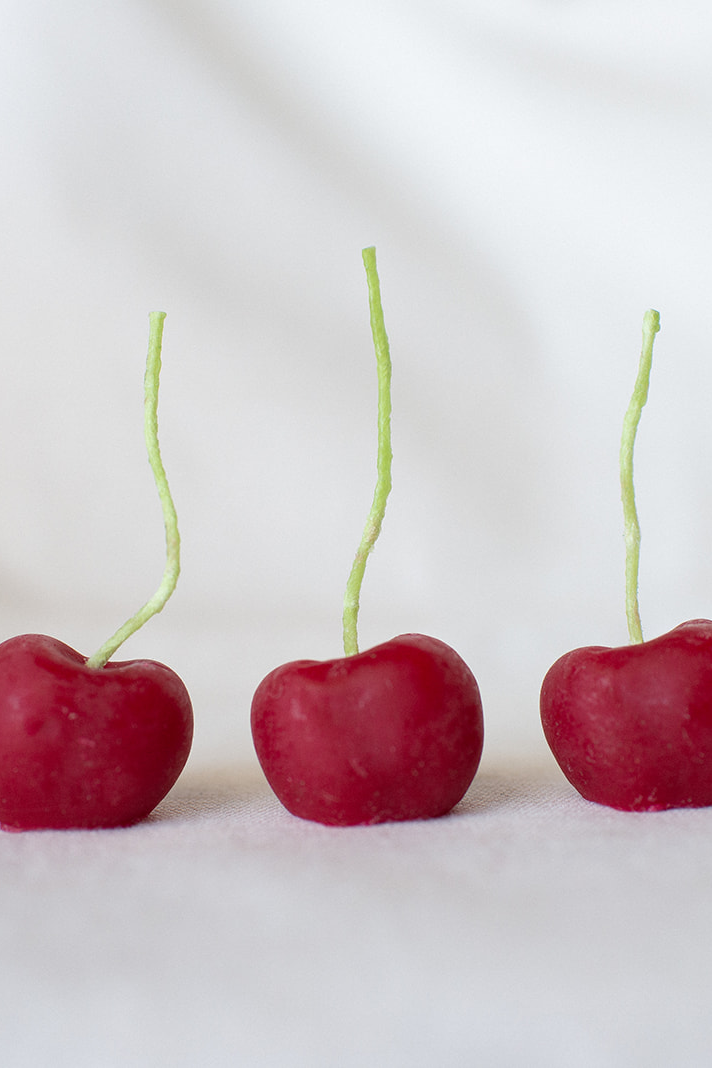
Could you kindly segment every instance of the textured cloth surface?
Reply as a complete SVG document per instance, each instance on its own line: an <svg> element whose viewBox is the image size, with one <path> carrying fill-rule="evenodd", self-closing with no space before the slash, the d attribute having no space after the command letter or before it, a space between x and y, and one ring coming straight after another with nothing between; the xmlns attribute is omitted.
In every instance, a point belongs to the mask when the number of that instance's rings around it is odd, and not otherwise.
<svg viewBox="0 0 712 1068"><path fill-rule="evenodd" d="M120 831L6 835L0 840L2 960L0 997L5 1065L197 1065L312 1066L473 1064L555 1066L706 1065L712 1049L707 973L711 939L712 811L642 815L616 813L582 801L555 772L510 766L484 769L455 813L441 820L369 828L329 829L300 821L284 812L255 773L186 778L146 825Z"/></svg>

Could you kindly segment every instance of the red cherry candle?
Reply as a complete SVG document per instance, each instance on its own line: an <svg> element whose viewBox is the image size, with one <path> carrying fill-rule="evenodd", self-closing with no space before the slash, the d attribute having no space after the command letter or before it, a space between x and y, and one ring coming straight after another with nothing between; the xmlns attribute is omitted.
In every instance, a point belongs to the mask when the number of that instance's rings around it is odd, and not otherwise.
<svg viewBox="0 0 712 1068"><path fill-rule="evenodd" d="M176 514L160 454L157 432L158 389L164 313L152 313L145 383L145 433L148 453L163 509L167 551L164 576L156 594L89 659L53 637L36 634L22 635L0 643L0 826L7 830L90 828L126 826L145 818L174 785L189 756L194 722L191 701L183 682L170 668L150 660L109 661L123 642L163 607L176 586L180 568L180 544Z"/></svg>
<svg viewBox="0 0 712 1068"><path fill-rule="evenodd" d="M548 744L567 778L584 798L621 810L646 811L712 805L712 621L692 620L655 639L643 641L638 602L638 579L640 535L633 484L633 446L642 409L647 399L654 338L659 328L659 313L649 310L644 319L642 352L636 383L624 423L620 457L621 484L626 540L626 605L630 644L619 648L585 647L569 652L556 661L544 678L540 699L541 720Z"/></svg>
<svg viewBox="0 0 712 1068"><path fill-rule="evenodd" d="M276 667L259 685L252 700L251 725L256 753L266 777L278 798L292 814L324 824L342 826L436 817L446 814L462 799L476 772L483 748L483 715L478 683L461 657L443 641L419 634L402 635L359 653L357 627L360 590L367 560L380 531L391 483L390 394L391 364L373 247L362 251L368 282L371 325L377 360L379 392L377 481L372 505L347 585L343 616L344 657L326 661L301 660Z"/></svg>

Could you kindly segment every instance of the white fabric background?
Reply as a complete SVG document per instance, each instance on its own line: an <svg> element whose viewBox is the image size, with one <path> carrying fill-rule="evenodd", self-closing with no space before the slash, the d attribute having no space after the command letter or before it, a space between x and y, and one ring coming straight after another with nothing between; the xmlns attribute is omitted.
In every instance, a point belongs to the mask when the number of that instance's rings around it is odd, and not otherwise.
<svg viewBox="0 0 712 1068"><path fill-rule="evenodd" d="M3 634L46 631L89 654L156 588L164 565L161 517L143 447L141 395L149 310L167 311L159 432L183 535L183 572L174 600L123 651L166 661L183 676L195 701L196 741L186 777L150 824L121 833L7 836L0 839L1 1043L5 1065L330 1065L345 1064L632 1065L709 1063L709 812L627 817L584 804L563 781L540 736L537 689L548 666L569 647L626 641L617 453L621 422L636 372L643 311L661 310L653 382L635 457L642 532L641 607L648 636L710 611L712 347L710 340L711 12L707 3L617 0L444 0L440 3L127 0L106 3L5 0L0 17L0 167L3 388L0 392L0 622ZM376 244L394 367L394 486L381 539L365 574L360 627L362 647L416 629L451 642L481 682L488 731L481 774L459 813L432 825L335 832L292 821L270 797L252 758L249 698L263 674L286 659L340 655L341 594L372 495L375 451L375 375L360 248Z"/></svg>

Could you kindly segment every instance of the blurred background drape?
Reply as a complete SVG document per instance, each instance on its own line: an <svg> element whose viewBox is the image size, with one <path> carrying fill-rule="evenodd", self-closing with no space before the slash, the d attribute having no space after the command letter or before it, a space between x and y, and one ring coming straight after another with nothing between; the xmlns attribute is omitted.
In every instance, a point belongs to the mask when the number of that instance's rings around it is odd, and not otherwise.
<svg viewBox="0 0 712 1068"><path fill-rule="evenodd" d="M362 593L361 646L415 629L452 643L476 671L486 704L487 754L544 752L538 724L537 689L551 661L576 644L625 642L622 527L616 466L620 426L637 368L642 316L651 305L662 313L649 405L639 433L636 470L642 529L641 608L648 636L711 610L712 396L710 197L711 8L705 3L619 0L442 0L437 4L388 0L328 4L315 0L121 0L117 2L6 0L0 14L1 383L0 396L0 622L3 634L47 630L88 654L155 590L164 564L161 517L142 442L142 378L150 309L167 311L159 433L184 537L183 575L169 608L125 646L125 655L164 659L186 679L197 709L194 763L250 761L249 699L262 674L286 659L339 655L342 590L369 506L375 470L375 375L360 249L375 243L393 360L394 490Z"/></svg>

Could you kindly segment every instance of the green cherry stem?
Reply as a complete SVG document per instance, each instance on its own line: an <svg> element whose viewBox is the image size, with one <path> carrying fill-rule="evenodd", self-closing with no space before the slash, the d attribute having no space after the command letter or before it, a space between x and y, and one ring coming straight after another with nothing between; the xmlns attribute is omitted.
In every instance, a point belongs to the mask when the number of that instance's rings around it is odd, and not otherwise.
<svg viewBox="0 0 712 1068"><path fill-rule="evenodd" d="M161 584L151 599L116 631L86 663L89 668L101 669L122 644L154 615L161 611L176 587L180 569L180 540L176 513L160 453L158 438L158 418L157 414L163 328L165 317L165 312L152 312L149 317L150 323L148 352L144 383L144 432L149 462L152 469L162 508L166 535L166 564Z"/></svg>
<svg viewBox="0 0 712 1068"><path fill-rule="evenodd" d="M372 550L379 535L391 486L392 451L391 446L391 360L382 307L375 248L370 247L361 251L368 284L371 329L377 364L378 392L378 426L377 479L372 504L346 587L343 611L343 641L345 656L358 654L357 624L360 592L368 556Z"/></svg>
<svg viewBox="0 0 712 1068"><path fill-rule="evenodd" d="M637 376L632 396L624 419L620 450L620 481L624 516L626 593L626 612L630 643L643 643L638 596L639 559L640 551L640 530L635 500L633 473L633 456L635 439L643 407L647 402L655 334L660 330L660 317L658 312L651 309L645 313L642 331L643 335L642 348Z"/></svg>

